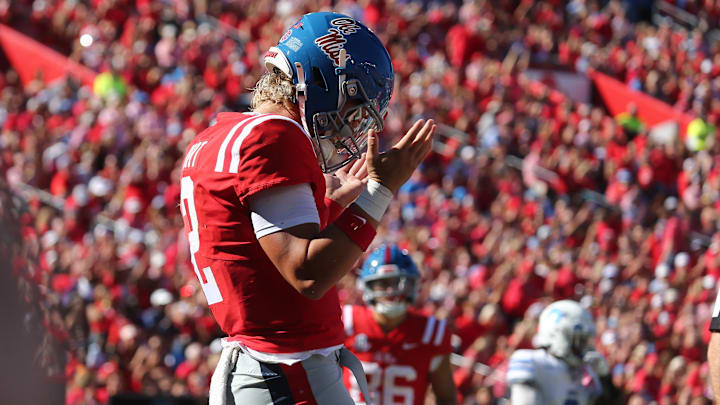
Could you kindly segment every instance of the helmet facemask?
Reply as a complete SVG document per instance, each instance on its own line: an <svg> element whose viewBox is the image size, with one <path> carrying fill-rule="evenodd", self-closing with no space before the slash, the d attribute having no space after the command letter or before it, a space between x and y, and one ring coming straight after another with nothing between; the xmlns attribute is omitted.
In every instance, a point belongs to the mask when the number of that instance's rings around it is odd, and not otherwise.
<svg viewBox="0 0 720 405"><path fill-rule="evenodd" d="M570 349L573 355L580 359L582 359L586 353L592 349L593 344L594 333L589 331L581 330L577 330L573 333L572 333L568 340L570 344Z"/></svg>
<svg viewBox="0 0 720 405"><path fill-rule="evenodd" d="M407 309L408 304L412 303L415 297L417 284L417 277L402 275L391 275L364 281L362 287L364 292L363 297L366 303L373 306L374 310L384 316L393 317L401 316Z"/></svg>
<svg viewBox="0 0 720 405"><path fill-rule="evenodd" d="M312 115L312 122L308 123L306 119L306 105L309 101L308 84L305 80L305 70L300 62L295 62L298 80L296 90L295 101L298 105L303 126L312 137L314 148L323 173L331 173L352 161L360 158L367 145L367 138L369 130L382 131L384 127L383 117L387 108L380 111L377 101L369 98L361 82L356 79L346 79L346 73L338 74L338 96L337 109L330 111L318 112ZM278 69L289 77L293 76L289 63L283 54L276 48L271 48L266 57L266 66L270 69ZM338 71L342 72L346 70L344 64ZM341 52L344 60L345 53Z"/></svg>
<svg viewBox="0 0 720 405"><path fill-rule="evenodd" d="M312 124L312 134L317 145L318 159L323 172L330 173L344 166L353 160L360 158L367 145L368 130L382 131L384 125L383 120L384 111L379 111L377 104L374 100L369 99L360 81L354 79L344 80L344 75L340 75L340 92L337 111L320 112L313 115Z"/></svg>

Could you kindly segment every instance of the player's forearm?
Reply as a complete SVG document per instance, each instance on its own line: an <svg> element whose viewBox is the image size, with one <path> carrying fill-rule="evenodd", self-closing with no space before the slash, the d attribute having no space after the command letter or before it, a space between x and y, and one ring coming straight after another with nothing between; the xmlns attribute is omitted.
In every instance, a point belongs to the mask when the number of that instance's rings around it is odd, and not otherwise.
<svg viewBox="0 0 720 405"><path fill-rule="evenodd" d="M301 278L308 281L308 297L316 299L320 298L343 278L348 272L352 270L364 251L359 245L338 226L331 224L309 242L306 257L298 275ZM352 207L353 213L362 217L374 228L378 227L378 222L358 208Z"/></svg>
<svg viewBox="0 0 720 405"><path fill-rule="evenodd" d="M363 252L360 247L349 239L344 233L334 226L329 226L321 237L312 240L309 245L307 259L305 263L298 273L298 276L309 281L307 297L315 299L319 299L345 276L355 265Z"/></svg>
<svg viewBox="0 0 720 405"><path fill-rule="evenodd" d="M258 240L265 253L289 284L305 297L312 299L320 299L346 274L351 270L364 251L360 244L368 245L374 235L374 230L379 223L355 207L347 213L353 215L352 219L365 227L365 243L358 243L357 236L352 234L352 226L339 226L332 224L321 231L317 231L317 224L303 224L264 236ZM355 241L351 236L356 236Z"/></svg>
<svg viewBox="0 0 720 405"><path fill-rule="evenodd" d="M720 401L720 333L714 332L711 336L708 348L708 360L711 383L715 399L716 402Z"/></svg>
<svg viewBox="0 0 720 405"><path fill-rule="evenodd" d="M449 355L444 355L434 371L430 375L430 379L436 399L436 403L439 405L457 405L457 390L453 378ZM432 369L432 365L436 359L433 359L433 363L430 364Z"/></svg>

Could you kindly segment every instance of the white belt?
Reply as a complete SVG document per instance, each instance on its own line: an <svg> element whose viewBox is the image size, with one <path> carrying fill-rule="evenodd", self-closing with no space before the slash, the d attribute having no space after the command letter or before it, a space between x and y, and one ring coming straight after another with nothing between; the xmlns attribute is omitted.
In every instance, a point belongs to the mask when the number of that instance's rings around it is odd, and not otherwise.
<svg viewBox="0 0 720 405"><path fill-rule="evenodd" d="M241 351L241 346L240 342L234 341L229 341L224 337L221 341L223 349L215 371L211 378L209 394L209 405L227 405L227 385L229 381L229 376L232 368L236 363Z"/></svg>
<svg viewBox="0 0 720 405"><path fill-rule="evenodd" d="M365 399L366 405L372 405L371 399L369 393L366 376L361 362L351 351L344 347L340 349L339 363L342 367L346 367L352 372Z"/></svg>

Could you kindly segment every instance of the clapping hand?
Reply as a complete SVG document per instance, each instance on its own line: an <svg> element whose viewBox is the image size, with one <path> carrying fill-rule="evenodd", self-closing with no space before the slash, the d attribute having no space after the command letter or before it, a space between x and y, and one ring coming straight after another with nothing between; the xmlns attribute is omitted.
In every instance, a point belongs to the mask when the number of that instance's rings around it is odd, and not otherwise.
<svg viewBox="0 0 720 405"><path fill-rule="evenodd" d="M419 119L393 147L384 152L380 153L378 144L377 133L371 129L368 134L367 169L369 178L377 181L394 193L407 181L417 167L427 156L431 149L436 126L433 120L425 120Z"/></svg>
<svg viewBox="0 0 720 405"><path fill-rule="evenodd" d="M343 207L347 207L358 198L367 183L368 175L366 160L367 155L363 154L361 158L357 160L351 165L347 165L331 174L325 174L326 188L326 197L338 203Z"/></svg>

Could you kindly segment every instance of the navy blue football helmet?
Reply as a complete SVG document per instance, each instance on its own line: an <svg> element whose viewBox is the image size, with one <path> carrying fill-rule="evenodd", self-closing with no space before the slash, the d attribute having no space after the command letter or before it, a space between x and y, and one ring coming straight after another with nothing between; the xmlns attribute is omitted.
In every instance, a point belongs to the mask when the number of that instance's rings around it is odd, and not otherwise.
<svg viewBox="0 0 720 405"><path fill-rule="evenodd" d="M394 245L383 245L371 252L363 264L359 278L359 283L363 293L363 298L366 303L373 306L382 313L393 315L403 312L407 304L414 302L418 293L420 274L416 265L407 252ZM378 302L378 298L385 297L398 297L404 298L404 302L394 303L384 303Z"/></svg>
<svg viewBox="0 0 720 405"><path fill-rule="evenodd" d="M276 46L270 48L264 59L267 69L271 71L277 70L292 78L296 88L295 98L299 108L303 126L314 139L315 147L322 170L327 173L336 170L362 155L367 143L367 133L371 128L382 132L384 117L393 91L394 75L389 54L377 36L361 23L346 15L329 12L318 12L305 15L285 32Z"/></svg>

